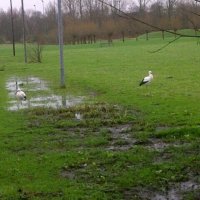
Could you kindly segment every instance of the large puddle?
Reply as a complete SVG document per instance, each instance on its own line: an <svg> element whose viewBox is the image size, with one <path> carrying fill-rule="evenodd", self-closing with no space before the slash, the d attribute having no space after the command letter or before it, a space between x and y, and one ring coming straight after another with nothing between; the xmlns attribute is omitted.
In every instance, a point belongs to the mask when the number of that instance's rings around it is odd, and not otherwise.
<svg viewBox="0 0 200 200"><path fill-rule="evenodd" d="M84 97L80 96L76 97L69 95L62 95L64 96L53 94L48 86L47 82L36 77L19 78L11 77L6 83L6 88L8 91L10 99L8 106L8 110L15 111L21 109L31 108L36 107L49 107L53 108L70 107L77 105L83 102L84 98ZM27 96L27 100L21 102L17 101L15 94L16 92L16 82L17 80L18 87L25 92Z"/></svg>

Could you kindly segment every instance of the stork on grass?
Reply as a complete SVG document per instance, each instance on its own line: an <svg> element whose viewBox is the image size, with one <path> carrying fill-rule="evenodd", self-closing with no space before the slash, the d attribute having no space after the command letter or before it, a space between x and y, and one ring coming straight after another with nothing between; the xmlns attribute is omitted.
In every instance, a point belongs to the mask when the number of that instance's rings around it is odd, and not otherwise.
<svg viewBox="0 0 200 200"><path fill-rule="evenodd" d="M17 81L16 82L16 91L15 95L18 101L20 101L22 105L22 101L25 101L26 99L26 95L19 87Z"/></svg>
<svg viewBox="0 0 200 200"><path fill-rule="evenodd" d="M153 80L153 76L152 71L147 72L149 73L149 75L143 78L139 85L140 86L144 85L148 86L151 82Z"/></svg>

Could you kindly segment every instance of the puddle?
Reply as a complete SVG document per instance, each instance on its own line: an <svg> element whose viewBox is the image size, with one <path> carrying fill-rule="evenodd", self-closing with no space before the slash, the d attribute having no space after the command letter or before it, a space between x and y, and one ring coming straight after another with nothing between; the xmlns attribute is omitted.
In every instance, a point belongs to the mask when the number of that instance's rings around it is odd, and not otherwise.
<svg viewBox="0 0 200 200"><path fill-rule="evenodd" d="M48 86L46 81L42 80L37 77L28 77L24 79L22 79L11 77L6 83L6 89L8 90L9 94L9 96L13 97L15 96L16 88L16 80L17 82L19 87L25 91L28 92L45 91L49 90Z"/></svg>
<svg viewBox="0 0 200 200"><path fill-rule="evenodd" d="M83 102L84 98L84 97L80 96L76 97L69 95L64 96L52 94L48 85L46 81L42 80L37 77L28 77L24 79L22 79L11 77L6 83L6 88L8 91L9 96L11 100L7 103L9 103L8 110L13 111L19 110L20 109L24 109L36 107L48 107L55 108L68 107L72 107L79 104ZM18 87L21 89L27 94L27 100L25 101L20 102L16 100L15 94L16 90L16 81L17 79Z"/></svg>
<svg viewBox="0 0 200 200"><path fill-rule="evenodd" d="M83 99L83 97L72 97L66 96L66 97L54 95L50 95L52 96L36 97L34 97L22 102L22 103L19 102L14 100L10 101L9 104L8 110L13 111L21 109L24 109L36 107L46 107L55 108L68 107L72 107L81 103L82 103Z"/></svg>
<svg viewBox="0 0 200 200"><path fill-rule="evenodd" d="M160 139L152 138L154 139L149 139L150 143L151 144L146 146L151 149L151 148L158 151L161 150L162 150L167 147L171 145L164 142Z"/></svg>

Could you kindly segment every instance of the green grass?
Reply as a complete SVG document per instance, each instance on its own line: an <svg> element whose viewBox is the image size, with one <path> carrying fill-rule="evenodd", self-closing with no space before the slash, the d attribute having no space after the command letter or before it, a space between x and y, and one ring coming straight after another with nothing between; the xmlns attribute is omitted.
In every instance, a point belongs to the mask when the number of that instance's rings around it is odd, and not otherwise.
<svg viewBox="0 0 200 200"><path fill-rule="evenodd" d="M74 199L143 199L152 198L156 194L164 194L174 188L183 199L198 199L200 189L180 191L177 185L188 181L194 182L199 188L200 183L199 178L200 159L199 154L200 131L199 124L200 99L199 86L199 69L200 65L199 48L196 39L188 38L182 38L155 54L148 52L158 49L173 39L169 34L163 41L160 33L151 33L147 42L142 35L139 40L127 39L124 44L119 40L114 42L112 46L100 47L100 44L86 45L65 46L65 66L66 88L60 88L59 76L59 62L58 47L51 45L44 47L42 64L31 63L23 64L23 46L18 44L16 51L16 57L12 57L11 45L0 45L0 68L0 149L0 199ZM87 100L84 104L69 109L65 108L59 110L39 108L14 112L6 110L9 98L5 85L7 80L11 77L30 77L36 76L47 81L53 93L60 94L68 94L85 96ZM146 75L149 70L153 70L154 80L148 89L138 86L141 79ZM74 116L76 112L82 112L83 120L75 120ZM191 33L188 29L182 33Z"/></svg>

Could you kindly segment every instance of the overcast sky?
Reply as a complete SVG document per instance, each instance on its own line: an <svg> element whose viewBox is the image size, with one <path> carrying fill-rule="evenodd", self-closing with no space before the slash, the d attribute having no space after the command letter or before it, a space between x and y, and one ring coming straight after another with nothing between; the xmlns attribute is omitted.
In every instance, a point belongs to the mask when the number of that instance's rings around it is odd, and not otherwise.
<svg viewBox="0 0 200 200"><path fill-rule="evenodd" d="M42 0L24 0L24 8L25 10L30 9L34 10L36 7L36 10L42 11ZM10 0L0 0L0 9L3 9L5 11L10 8ZM13 9L15 8L19 9L21 6L21 0L12 0L13 4ZM53 0L43 0L44 4L44 5L46 8L45 4L46 4L51 1L55 1ZM35 4L35 8L34 6Z"/></svg>

